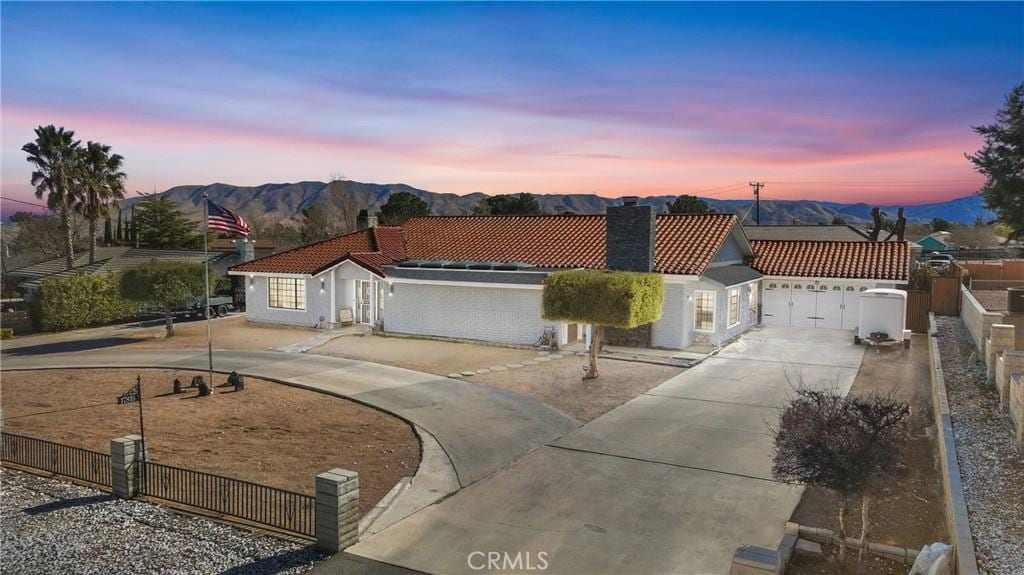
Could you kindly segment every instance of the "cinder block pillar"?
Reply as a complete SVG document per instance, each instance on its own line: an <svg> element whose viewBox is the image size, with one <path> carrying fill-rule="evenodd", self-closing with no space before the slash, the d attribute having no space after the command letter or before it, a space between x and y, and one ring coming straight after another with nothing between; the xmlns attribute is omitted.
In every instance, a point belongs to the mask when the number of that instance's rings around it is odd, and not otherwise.
<svg viewBox="0 0 1024 575"><path fill-rule="evenodd" d="M113 495L124 498L132 498L139 494L139 471L142 454L142 438L138 435L130 435L111 440L110 456L112 491Z"/></svg>
<svg viewBox="0 0 1024 575"><path fill-rule="evenodd" d="M993 382L998 392L1000 399L1000 410L1006 413L1009 409L1010 401L1010 380L1013 375L1024 373L1024 352L1012 350L1008 350L1003 352L999 362L997 372Z"/></svg>
<svg viewBox="0 0 1024 575"><path fill-rule="evenodd" d="M995 376L996 359L1002 352L1015 349L1015 326L1008 324L993 324L990 329L990 336L987 343L986 350L986 354L987 378L990 383L994 382Z"/></svg>
<svg viewBox="0 0 1024 575"><path fill-rule="evenodd" d="M730 575L774 575L778 572L780 564L778 550L746 545L738 547L731 564Z"/></svg>
<svg viewBox="0 0 1024 575"><path fill-rule="evenodd" d="M338 468L319 474L316 478L316 533L317 547L321 552L332 554L339 552L359 541L359 521L358 506L359 492L358 473Z"/></svg>

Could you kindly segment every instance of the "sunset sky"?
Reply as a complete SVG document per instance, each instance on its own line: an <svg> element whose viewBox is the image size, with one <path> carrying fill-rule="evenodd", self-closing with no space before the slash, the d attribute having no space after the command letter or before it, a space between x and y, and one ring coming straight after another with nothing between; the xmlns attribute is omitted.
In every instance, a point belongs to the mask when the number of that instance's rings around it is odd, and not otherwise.
<svg viewBox="0 0 1024 575"><path fill-rule="evenodd" d="M1024 78L1024 3L720 4L312 4L172 3L116 4L4 3L2 9L2 184L4 197L31 201L30 167L20 149L37 125L53 123L73 129L82 140L101 140L126 157L129 190L161 190L174 185L222 182L239 185L326 179L334 172L362 182L403 183L441 193L595 193L609 196L695 193L720 198L750 197L749 180L767 181L763 197L910 204L948 199L976 192L981 179L962 156L980 145L970 126L989 122L1013 85Z"/></svg>

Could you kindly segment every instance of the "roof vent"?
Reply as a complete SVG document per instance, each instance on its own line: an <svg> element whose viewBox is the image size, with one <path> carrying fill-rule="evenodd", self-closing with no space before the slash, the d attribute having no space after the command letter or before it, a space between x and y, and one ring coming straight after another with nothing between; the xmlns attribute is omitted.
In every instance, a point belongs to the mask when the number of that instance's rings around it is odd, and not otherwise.
<svg viewBox="0 0 1024 575"><path fill-rule="evenodd" d="M638 196L626 196L622 198L623 206L634 206L638 204L639 200Z"/></svg>

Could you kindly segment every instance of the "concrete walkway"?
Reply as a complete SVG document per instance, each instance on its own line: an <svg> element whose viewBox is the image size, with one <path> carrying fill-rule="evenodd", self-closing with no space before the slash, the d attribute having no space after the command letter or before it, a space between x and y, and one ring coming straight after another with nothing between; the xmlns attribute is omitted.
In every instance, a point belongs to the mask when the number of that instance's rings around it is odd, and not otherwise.
<svg viewBox="0 0 1024 575"><path fill-rule="evenodd" d="M771 438L768 428L795 387L850 389L865 349L853 345L850 332L789 328L767 328L752 332L717 355L584 426L552 442L493 475L357 544L347 552L385 563L430 573L479 573L480 551L531 557L535 566L543 552L550 573L644 573L725 574L737 545L776 546L803 490L771 479Z"/></svg>
<svg viewBox="0 0 1024 575"><path fill-rule="evenodd" d="M348 398L376 407L406 419L433 436L450 459L460 486L468 486L543 445L577 428L579 422L541 402L506 391L425 373L361 361L297 353L217 350L215 354L215 370L226 373L234 370L246 376L268 379ZM107 368L138 368L207 369L207 354L196 350L141 350L107 349L59 353L34 353L27 348L11 349L4 347L1 367L5 370L102 367Z"/></svg>

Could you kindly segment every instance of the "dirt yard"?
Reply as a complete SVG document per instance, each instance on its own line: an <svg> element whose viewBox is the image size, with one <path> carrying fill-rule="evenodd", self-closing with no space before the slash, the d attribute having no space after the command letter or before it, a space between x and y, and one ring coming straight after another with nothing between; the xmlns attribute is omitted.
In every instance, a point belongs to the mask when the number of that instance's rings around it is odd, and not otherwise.
<svg viewBox="0 0 1024 575"><path fill-rule="evenodd" d="M268 350L304 341L318 335L320 331L310 328L279 326L263 326L247 322L244 315L238 315L213 321L213 345L215 349ZM171 338L165 338L165 330L162 326L139 331L129 336L140 341L125 346L131 348L194 348L205 349L207 345L207 327L205 321L187 321L175 323L175 335Z"/></svg>
<svg viewBox="0 0 1024 575"><path fill-rule="evenodd" d="M337 466L360 473L360 512L368 510L404 476L414 475L419 463L419 443L408 424L383 412L346 400L247 377L245 390L238 394L219 387L211 397L199 398L193 388L180 395L172 395L172 382L176 376L187 385L198 372L150 369L146 370L70 370L3 372L1 403L4 431L109 453L110 439L139 432L137 404L115 405L115 399L134 385L137 373L142 376L143 408L148 453L153 461L237 478L313 495L315 475ZM215 385L223 384L227 376L215 375Z"/></svg>
<svg viewBox="0 0 1024 575"><path fill-rule="evenodd" d="M537 399L585 423L606 413L683 371L681 368L609 359L599 359L600 376L597 380L582 381L583 365L588 359L580 356L572 356L537 365L501 372L496 372L465 378L469 381L511 391Z"/></svg>
<svg viewBox="0 0 1024 575"><path fill-rule="evenodd" d="M911 348L868 349L850 394L894 394L896 398L911 405L911 414L909 426L910 437L900 464L872 496L870 541L915 549L929 543L950 541L945 529L941 482L937 472L936 445L929 433L934 433L931 398L931 386L928 368L928 341L926 336L914 334ZM808 526L838 530L838 497L828 491L808 487L791 520ZM804 574L835 572L820 570L828 561L799 557L793 564L793 573ZM851 501L847 525L848 537L858 537L860 533L860 501ZM872 573L904 573L910 568L878 560Z"/></svg>
<svg viewBox="0 0 1024 575"><path fill-rule="evenodd" d="M319 354L374 362L442 375L525 361L537 356L536 350L406 337L362 335L350 335L337 338L308 352Z"/></svg>

